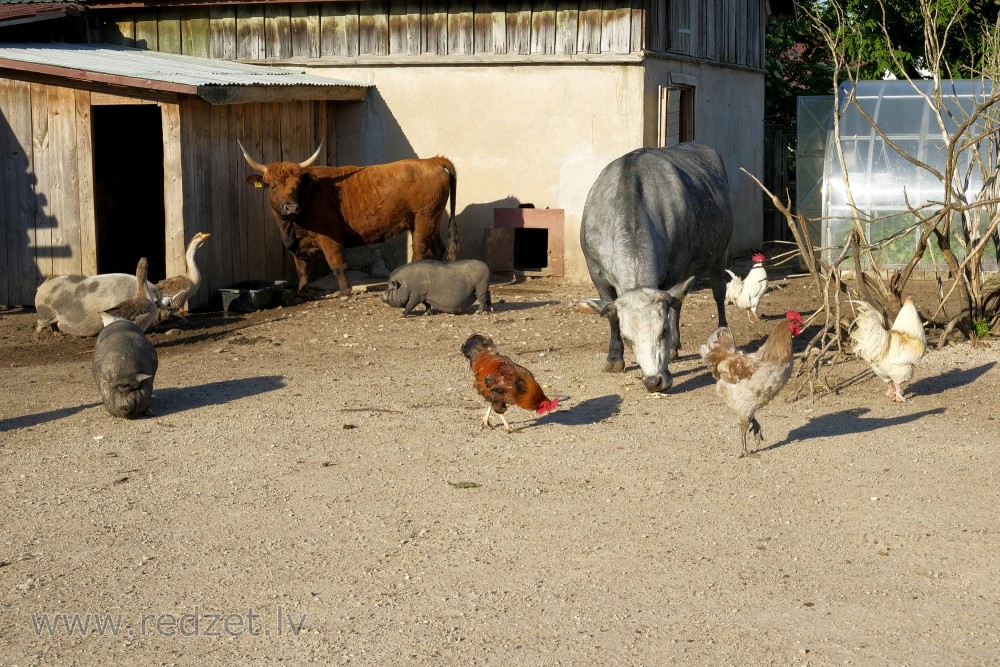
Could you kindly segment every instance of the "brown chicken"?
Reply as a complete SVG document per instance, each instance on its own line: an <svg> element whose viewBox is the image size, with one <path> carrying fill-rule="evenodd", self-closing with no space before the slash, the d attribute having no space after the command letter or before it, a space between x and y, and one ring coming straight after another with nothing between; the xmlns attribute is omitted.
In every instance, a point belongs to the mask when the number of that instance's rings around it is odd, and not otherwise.
<svg viewBox="0 0 1000 667"><path fill-rule="evenodd" d="M858 307L858 314L852 325L850 333L854 353L869 364L872 369L887 385L887 395L893 402L908 402L902 392L902 385L909 382L914 374L914 364L922 358L926 350L926 341L924 327L911 296L907 296L891 327L887 329L882 315L873 307L864 301L853 301Z"/></svg>
<svg viewBox="0 0 1000 667"><path fill-rule="evenodd" d="M474 378L474 388L489 404L480 428L493 428L489 422L491 414L495 412L499 415L507 432L514 432L503 414L509 404L515 404L527 410L533 410L540 416L557 409L559 398L549 399L536 381L531 372L513 361L508 357L496 352L495 343L488 337L481 334L472 334L461 347L461 352L469 361Z"/></svg>
<svg viewBox="0 0 1000 667"><path fill-rule="evenodd" d="M777 323L762 346L750 355L736 350L733 336L728 327L719 327L700 348L701 357L716 380L716 393L723 398L727 406L738 415L743 448L742 457L748 455L747 444L747 432L752 432L757 443L764 442L761 427L755 416L756 411L771 401L788 381L793 367L792 348L792 339L802 328L802 318L798 312L788 311L785 319Z"/></svg>

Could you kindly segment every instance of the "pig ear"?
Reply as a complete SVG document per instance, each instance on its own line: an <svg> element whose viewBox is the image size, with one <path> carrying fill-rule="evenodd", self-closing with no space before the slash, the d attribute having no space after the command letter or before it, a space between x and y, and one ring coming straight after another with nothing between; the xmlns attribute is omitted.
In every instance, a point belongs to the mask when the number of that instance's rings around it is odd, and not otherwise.
<svg viewBox="0 0 1000 667"><path fill-rule="evenodd" d="M595 312L600 316L607 317L616 312L616 305L614 301L609 302L599 299L589 299L581 301L582 305L586 306Z"/></svg>
<svg viewBox="0 0 1000 667"><path fill-rule="evenodd" d="M391 289L398 289L400 286L400 282L395 280L390 280L388 283L388 287Z"/></svg>

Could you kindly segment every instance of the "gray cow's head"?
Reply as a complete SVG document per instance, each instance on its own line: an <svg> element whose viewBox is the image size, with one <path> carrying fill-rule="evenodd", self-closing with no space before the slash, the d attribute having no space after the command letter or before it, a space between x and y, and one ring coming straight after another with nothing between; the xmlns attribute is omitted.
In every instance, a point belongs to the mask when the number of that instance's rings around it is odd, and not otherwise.
<svg viewBox="0 0 1000 667"><path fill-rule="evenodd" d="M616 317L619 323L622 338L631 346L643 375L642 382L647 391L666 391L673 384L668 365L672 348L678 339L678 332L672 330L667 308L678 308L695 278L693 276L665 291L643 288L629 290L623 293L615 300L610 302L598 299L589 300L584 302L603 317Z"/></svg>

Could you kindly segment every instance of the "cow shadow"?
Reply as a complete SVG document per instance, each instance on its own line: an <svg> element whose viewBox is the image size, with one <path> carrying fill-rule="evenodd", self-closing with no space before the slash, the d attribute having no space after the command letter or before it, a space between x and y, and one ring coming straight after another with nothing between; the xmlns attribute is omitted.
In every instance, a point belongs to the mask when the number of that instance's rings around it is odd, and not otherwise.
<svg viewBox="0 0 1000 667"><path fill-rule="evenodd" d="M703 367L688 369L672 374L675 380L675 384L668 390L668 394L680 394L698 390L715 384L715 380L707 369ZM676 378L686 376L691 376L686 380L680 383L676 383Z"/></svg>
<svg viewBox="0 0 1000 667"><path fill-rule="evenodd" d="M0 432L32 427L67 417L75 414L84 410L103 405L101 402L96 402L77 406L61 408L45 412L0 420Z"/></svg>
<svg viewBox="0 0 1000 667"><path fill-rule="evenodd" d="M779 448L797 441L803 441L819 437L829 437L873 432L879 429L888 428L917 421L922 417L944 413L946 408L938 407L920 412L888 418L867 418L862 416L871 410L868 408L854 408L815 417L806 424L791 430L783 440L755 450L759 453Z"/></svg>
<svg viewBox="0 0 1000 667"><path fill-rule="evenodd" d="M573 405L560 406L557 410L539 418L532 424L539 426L550 423L572 426L599 423L619 413L622 401L622 396L615 394L611 394L585 400ZM560 398L567 401L570 397Z"/></svg>
<svg viewBox="0 0 1000 667"><path fill-rule="evenodd" d="M200 385L155 390L151 403L151 412L157 417L170 415L206 406L226 404L240 399L281 389L286 385L283 376L259 376L253 377L213 382Z"/></svg>

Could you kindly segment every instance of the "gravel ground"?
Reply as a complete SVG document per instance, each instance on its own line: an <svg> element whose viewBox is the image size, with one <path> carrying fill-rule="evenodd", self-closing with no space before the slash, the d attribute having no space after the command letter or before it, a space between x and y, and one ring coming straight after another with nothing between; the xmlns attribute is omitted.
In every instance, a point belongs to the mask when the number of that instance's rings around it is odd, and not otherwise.
<svg viewBox="0 0 1000 667"><path fill-rule="evenodd" d="M149 416L128 422L106 414L88 368L94 339L33 338L33 312L0 310L0 486L5 508L0 530L0 665L234 665L283 664L424 665L1000 665L1000 578L995 403L1000 375L995 342L950 344L922 359L905 404L890 404L878 379L793 401L797 378L758 415L768 442L757 458L741 458L737 428L695 352L716 325L708 288L699 287L684 304L681 354L670 394L649 396L638 383L633 357L624 374L602 374L608 325L577 305L592 289L541 279L493 288L496 313L403 318L374 294L323 300L233 317L195 312L179 330L150 333L161 359ZM507 414L520 433L478 430L485 404L474 393L460 344L476 330L494 337L502 351L530 368L561 407L543 418L514 407ZM817 304L806 280L776 278L760 309L765 323L750 323L742 312L729 313L738 344L756 346L789 307L806 312ZM830 370L834 377L848 377L863 369L853 361ZM95 627L106 615L117 627Z"/></svg>

